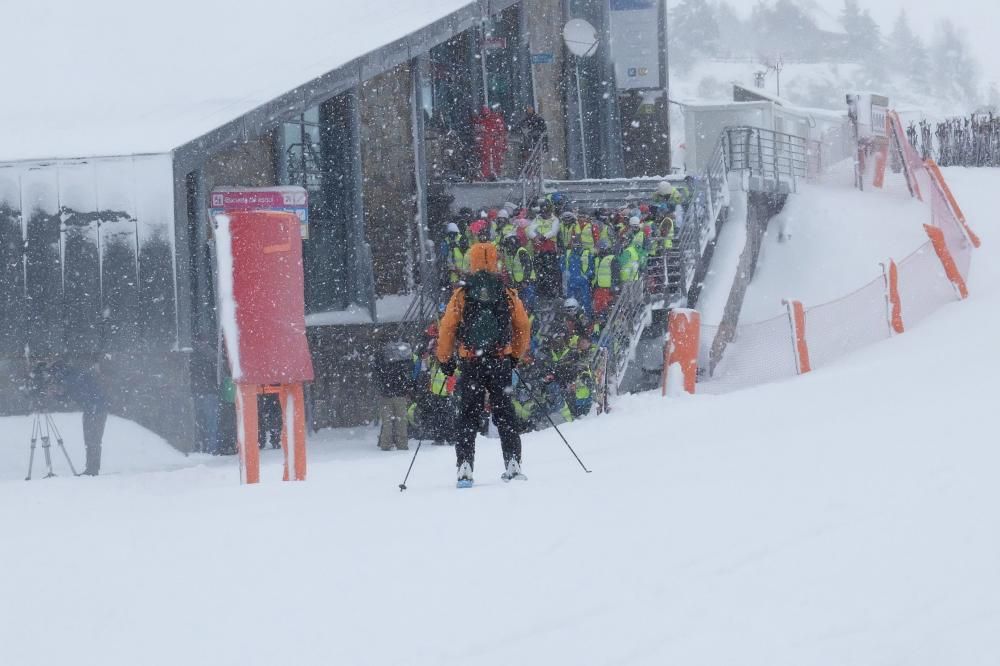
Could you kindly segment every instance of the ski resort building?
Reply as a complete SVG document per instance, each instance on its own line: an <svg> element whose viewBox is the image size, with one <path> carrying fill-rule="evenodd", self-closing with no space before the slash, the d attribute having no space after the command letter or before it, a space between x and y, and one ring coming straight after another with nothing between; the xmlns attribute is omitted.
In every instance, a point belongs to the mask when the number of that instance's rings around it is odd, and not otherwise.
<svg viewBox="0 0 1000 666"><path fill-rule="evenodd" d="M32 409L23 388L29 359L102 355L113 390L113 413L139 422L187 451L196 428L196 396L217 391L220 361L210 214L213 190L294 187L304 189L305 299L317 380L312 389L313 422L321 426L359 424L372 416L369 351L388 335L420 285L433 281L433 239L443 226L448 204L440 183L463 177L449 165L453 138L470 143L472 115L485 104L499 108L511 125L532 105L548 122L547 174L557 178L665 172L670 160L667 135L665 43L652 52L662 71L616 66L629 54L621 38L613 48L613 30L628 29L620 13L660 7L654 0L392 0L351 5L305 0L276 15L272 4L259 0L240 2L238 14L227 4L188 0L139 8L112 0L100 0L48 11L42 3L25 3L9 12L16 29L0 46L6 64L32 54L32 67L5 67L0 80L19 100L0 109L0 411L17 414ZM598 41L586 57L572 56L563 43L563 27L569 18L585 18L596 27ZM639 113L655 120L641 125L630 120ZM625 79L642 76L649 82L632 85ZM666 35L661 7L658 35Z"/></svg>

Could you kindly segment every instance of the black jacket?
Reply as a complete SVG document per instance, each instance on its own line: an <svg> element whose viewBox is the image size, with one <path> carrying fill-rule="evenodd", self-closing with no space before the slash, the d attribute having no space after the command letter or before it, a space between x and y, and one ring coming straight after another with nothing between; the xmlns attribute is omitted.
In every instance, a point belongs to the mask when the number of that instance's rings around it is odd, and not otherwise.
<svg viewBox="0 0 1000 666"><path fill-rule="evenodd" d="M376 388L382 397L401 397L412 393L414 381L413 376L414 364L413 360L390 360L380 353L376 359L374 377Z"/></svg>

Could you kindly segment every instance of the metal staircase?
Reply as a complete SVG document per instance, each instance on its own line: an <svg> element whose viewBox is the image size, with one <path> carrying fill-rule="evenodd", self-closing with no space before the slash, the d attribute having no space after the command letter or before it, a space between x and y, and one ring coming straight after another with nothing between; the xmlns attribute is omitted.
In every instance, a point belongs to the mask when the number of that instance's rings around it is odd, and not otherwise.
<svg viewBox="0 0 1000 666"><path fill-rule="evenodd" d="M655 321L655 310L680 306L695 307L713 256L715 238L727 218L731 177L738 177L740 188L746 191L782 196L797 191L798 182L809 174L810 147L803 138L759 128L737 127L723 130L706 170L694 178L694 193L683 222L676 231L674 250L649 263L646 279L629 285L620 293L592 358L593 371L604 377L607 395L617 392L647 328ZM586 181L563 185L560 191L580 206L618 206L651 197L659 178L608 181Z"/></svg>

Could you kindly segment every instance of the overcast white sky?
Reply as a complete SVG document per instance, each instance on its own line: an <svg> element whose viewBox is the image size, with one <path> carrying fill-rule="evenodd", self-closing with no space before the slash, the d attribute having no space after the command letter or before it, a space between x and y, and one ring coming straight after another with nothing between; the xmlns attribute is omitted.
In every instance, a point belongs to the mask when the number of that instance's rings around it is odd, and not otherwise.
<svg viewBox="0 0 1000 666"><path fill-rule="evenodd" d="M887 33L890 29L901 7L905 6L913 28L926 40L933 34L934 24L946 15L966 34L971 50L982 67L985 80L1000 81L1000 40L997 35L1000 24L1000 0L949 0L943 3L906 0L859 0L859 5L864 9L868 9ZM844 4L842 0L799 0L803 5L812 2L828 11L832 16L837 17ZM747 14L759 0L727 0L731 5ZM675 6L680 0L667 0L669 7Z"/></svg>

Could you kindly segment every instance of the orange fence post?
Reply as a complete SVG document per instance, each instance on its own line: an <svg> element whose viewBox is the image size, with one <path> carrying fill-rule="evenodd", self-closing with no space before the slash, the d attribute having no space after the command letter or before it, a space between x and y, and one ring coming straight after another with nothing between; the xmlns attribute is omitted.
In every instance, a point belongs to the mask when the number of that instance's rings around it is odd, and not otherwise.
<svg viewBox="0 0 1000 666"><path fill-rule="evenodd" d="M664 351L664 366L661 383L662 395L677 395L683 392L694 394L696 390L698 355L700 335L700 313L692 309L678 308L670 311L668 323L668 342Z"/></svg>
<svg viewBox="0 0 1000 666"><path fill-rule="evenodd" d="M258 386L251 384L239 384L236 386L237 438L239 456L241 483L248 484L254 484L259 482L260 476L258 420L258 410L257 406Z"/></svg>
<svg viewBox="0 0 1000 666"><path fill-rule="evenodd" d="M981 241L968 224L966 219L950 188L944 179L939 167L935 161L930 158L926 160L926 165L933 178L937 183L949 204L956 218L961 225L974 247L979 248L981 245Z"/></svg>
<svg viewBox="0 0 1000 666"><path fill-rule="evenodd" d="M895 111L890 110L887 114L887 128L898 151L911 195L922 202L923 198L914 169L924 166L910 145L905 135L905 130L901 121Z"/></svg>
<svg viewBox="0 0 1000 666"><path fill-rule="evenodd" d="M882 263L883 272L886 288L887 312L888 319L891 330L898 335L905 331L902 315L901 300L899 292L898 279L898 269L894 260L890 259L887 265Z"/></svg>
<svg viewBox="0 0 1000 666"><path fill-rule="evenodd" d="M875 172L873 178L873 185L875 188L882 189L884 185L886 166L888 161L889 145L889 141L881 142L875 157Z"/></svg>
<svg viewBox="0 0 1000 666"><path fill-rule="evenodd" d="M304 396L302 383L282 385L279 393L282 412L282 447L284 454L284 467L283 480L287 481L293 478L297 481L304 481L306 477L306 438Z"/></svg>
<svg viewBox="0 0 1000 666"><path fill-rule="evenodd" d="M958 269L953 257L948 249L942 230L934 226L925 224L924 227L943 266L947 277L954 285L961 299L967 298L968 292L966 284Z"/></svg>
<svg viewBox="0 0 1000 666"><path fill-rule="evenodd" d="M788 307L789 318L793 336L796 361L799 374L804 374L811 371L811 366L805 328L805 314L804 309L800 301L794 300L786 300L782 302Z"/></svg>

